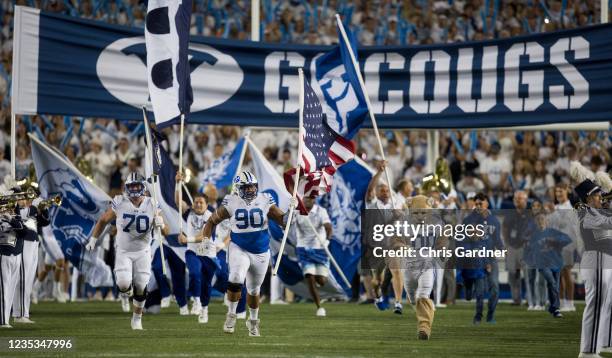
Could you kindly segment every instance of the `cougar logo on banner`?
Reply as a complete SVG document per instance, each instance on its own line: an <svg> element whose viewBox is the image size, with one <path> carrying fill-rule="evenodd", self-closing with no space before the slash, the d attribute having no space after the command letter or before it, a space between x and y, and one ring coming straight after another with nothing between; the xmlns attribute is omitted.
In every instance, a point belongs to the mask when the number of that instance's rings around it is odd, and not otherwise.
<svg viewBox="0 0 612 358"><path fill-rule="evenodd" d="M338 133L346 133L347 129L347 119L350 112L358 108L359 102L353 87L346 77L347 76L344 65L340 65L331 70L324 75L322 79L318 81L326 102L328 104L326 113L329 126Z"/></svg>
<svg viewBox="0 0 612 358"><path fill-rule="evenodd" d="M150 103L147 82L145 41L143 36L120 39L110 44L101 52L96 64L96 71L102 85L115 97L126 104L139 108L145 103L150 109ZM234 58L219 51L209 45L190 43L190 58L191 80L194 96L191 112L203 111L221 104L230 99L239 89L244 79L244 73ZM223 83L224 92L217 91L219 83Z"/></svg>

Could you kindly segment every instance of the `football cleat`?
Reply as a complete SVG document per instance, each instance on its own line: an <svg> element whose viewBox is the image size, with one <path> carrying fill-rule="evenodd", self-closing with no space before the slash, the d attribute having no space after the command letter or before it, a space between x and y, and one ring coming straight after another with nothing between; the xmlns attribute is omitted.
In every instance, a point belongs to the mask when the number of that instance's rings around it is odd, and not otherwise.
<svg viewBox="0 0 612 358"><path fill-rule="evenodd" d="M228 312L226 316L226 320L225 320L223 329L225 333L234 333L236 321L236 314Z"/></svg>
<svg viewBox="0 0 612 358"><path fill-rule="evenodd" d="M131 322L131 326L132 330L143 330L142 323L142 317L140 316L133 316Z"/></svg>
<svg viewBox="0 0 612 358"><path fill-rule="evenodd" d="M200 310L200 312L198 318L198 323L203 324L209 323L208 322L208 307L202 307Z"/></svg>
<svg viewBox="0 0 612 358"><path fill-rule="evenodd" d="M8 328L6 329L10 328L13 328L10 324L6 324L4 325L0 325L0 328Z"/></svg>
<svg viewBox="0 0 612 358"><path fill-rule="evenodd" d="M418 334L418 339L421 340L429 340L429 335L424 331L419 331Z"/></svg>
<svg viewBox="0 0 612 358"><path fill-rule="evenodd" d="M319 307L316 312L316 316L320 317L324 317L326 316L326 312L325 308L321 307Z"/></svg>
<svg viewBox="0 0 612 358"><path fill-rule="evenodd" d="M258 337L260 336L259 325L260 320L259 319L253 320L255 319L249 319L247 320L246 321L246 326L249 332L249 336L254 337Z"/></svg>
<svg viewBox="0 0 612 358"><path fill-rule="evenodd" d="M377 308L381 311L387 310L389 307L388 301L383 297L382 296L378 298L377 298L374 303Z"/></svg>
<svg viewBox="0 0 612 358"><path fill-rule="evenodd" d="M558 310L557 310L552 313L552 314L554 318L563 318L563 314Z"/></svg>
<svg viewBox="0 0 612 358"><path fill-rule="evenodd" d="M401 303L400 302L396 302L394 306L394 313L397 314L401 315L403 312L403 308Z"/></svg>
<svg viewBox="0 0 612 358"><path fill-rule="evenodd" d="M585 353L583 352L579 354L578 358L603 358L602 356L596 353Z"/></svg>
<svg viewBox="0 0 612 358"><path fill-rule="evenodd" d="M120 293L120 298L122 311L128 313L126 312L130 312L130 303L128 294Z"/></svg>
<svg viewBox="0 0 612 358"><path fill-rule="evenodd" d="M63 291L62 292L62 288L61 284L58 284L55 288L53 295L54 299L56 299L58 303L66 303L66 297Z"/></svg>

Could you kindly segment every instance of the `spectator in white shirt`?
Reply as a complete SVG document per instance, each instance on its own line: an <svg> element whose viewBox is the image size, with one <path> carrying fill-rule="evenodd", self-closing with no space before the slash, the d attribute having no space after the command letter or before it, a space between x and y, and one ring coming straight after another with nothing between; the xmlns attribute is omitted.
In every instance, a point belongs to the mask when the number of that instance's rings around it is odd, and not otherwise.
<svg viewBox="0 0 612 358"><path fill-rule="evenodd" d="M501 147L500 147L499 143L492 143L489 154L481 163L480 168L480 173L483 181L488 190L494 192L499 192L502 187L507 181L508 175L512 169L512 163L506 158L502 157L499 155Z"/></svg>
<svg viewBox="0 0 612 358"><path fill-rule="evenodd" d="M476 177L472 170L468 170L465 174L463 178L457 183L457 190L465 194L472 192L480 192L484 191L485 187L483 181Z"/></svg>
<svg viewBox="0 0 612 358"><path fill-rule="evenodd" d="M89 162L92 169L92 172L94 183L104 191L108 193L110 188L110 181L111 171L114 165L114 162L111 156L103 150L102 143L99 138L94 138L90 143L91 151L86 154L84 158Z"/></svg>

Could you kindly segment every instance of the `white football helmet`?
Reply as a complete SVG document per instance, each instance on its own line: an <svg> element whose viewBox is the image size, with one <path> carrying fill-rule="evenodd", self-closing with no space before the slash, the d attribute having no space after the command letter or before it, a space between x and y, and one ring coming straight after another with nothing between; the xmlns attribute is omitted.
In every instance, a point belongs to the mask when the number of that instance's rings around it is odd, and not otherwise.
<svg viewBox="0 0 612 358"><path fill-rule="evenodd" d="M241 198L247 201L251 201L257 197L258 189L258 182L255 176L251 173L247 171L244 171L234 178L234 187L238 194Z"/></svg>
<svg viewBox="0 0 612 358"><path fill-rule="evenodd" d="M145 180L143 176L136 172L131 172L125 180L124 189L125 192L128 197L139 197L145 195L146 188L145 185Z"/></svg>

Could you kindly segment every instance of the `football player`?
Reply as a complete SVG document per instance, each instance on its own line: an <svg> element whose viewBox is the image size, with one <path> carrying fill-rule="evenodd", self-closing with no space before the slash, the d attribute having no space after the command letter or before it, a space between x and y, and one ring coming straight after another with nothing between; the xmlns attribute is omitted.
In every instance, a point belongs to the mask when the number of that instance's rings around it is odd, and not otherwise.
<svg viewBox="0 0 612 358"><path fill-rule="evenodd" d="M326 316L326 311L320 304L320 298L317 286L321 287L325 285L329 272L329 259L319 239L320 238L326 238L325 246L332 234L332 228L331 221L325 209L315 204L314 199L308 197L304 199L304 205L309 212L307 216L298 215L294 216L294 223L296 231L297 241L296 253L298 257L299 263L308 285L309 290L313 300L317 307L316 315L322 317Z"/></svg>
<svg viewBox="0 0 612 358"><path fill-rule="evenodd" d="M59 303L65 303L67 299L61 280L61 275L65 268L65 258L59 243L55 237L52 229L49 225L42 228L42 238L41 243L45 254L44 259L44 266L37 274L32 291L32 303L37 304L40 289L43 282L51 270L53 270L53 296Z"/></svg>
<svg viewBox="0 0 612 358"><path fill-rule="evenodd" d="M142 330L142 313L146 297L146 287L149 281L151 270L151 263L150 242L154 228L160 228L163 235L168 235L169 231L168 227L164 225L163 219L160 214L159 206L155 207L152 198L145 196L145 180L139 173L131 172L125 181L124 194L115 196L112 201L111 206L102 216L96 224L86 248L91 251L95 248L97 238L103 231L106 225L116 219L117 234L115 238L116 252L114 271L123 306L127 303L129 308L129 294L133 291L133 314L131 322L132 330Z"/></svg>
<svg viewBox="0 0 612 358"><path fill-rule="evenodd" d="M263 282L269 265L270 255L270 240L268 230L268 219L272 219L284 228L289 213L284 213L276 206L273 198L268 194L258 192L258 181L252 173L244 171L234 179L234 185L239 195L227 195L220 206L207 222L198 240L209 240L216 225L228 218L231 224L231 241L228 248L229 274L228 293L229 307L223 329L227 333L233 333L235 329L237 304L241 296L242 286L246 278L247 298L247 304L249 308L249 318L246 323L250 336L260 336L258 315L260 287ZM291 199L291 204L294 208L297 200Z"/></svg>

